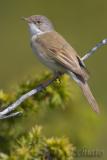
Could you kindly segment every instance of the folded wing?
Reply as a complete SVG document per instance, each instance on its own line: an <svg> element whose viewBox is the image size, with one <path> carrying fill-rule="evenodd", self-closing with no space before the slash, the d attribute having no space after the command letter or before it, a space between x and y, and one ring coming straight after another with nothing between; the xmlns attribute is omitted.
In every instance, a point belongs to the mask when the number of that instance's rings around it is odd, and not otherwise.
<svg viewBox="0 0 107 160"><path fill-rule="evenodd" d="M44 34L39 35L37 39L36 38L36 42L40 42L38 44L42 45L40 46L46 49L45 50L45 51L51 59L53 59L58 63L70 71L77 74L81 76L86 80L88 79L88 75L86 71L86 69L83 63L74 49L69 44L61 35L54 31L53 32L49 32Z"/></svg>

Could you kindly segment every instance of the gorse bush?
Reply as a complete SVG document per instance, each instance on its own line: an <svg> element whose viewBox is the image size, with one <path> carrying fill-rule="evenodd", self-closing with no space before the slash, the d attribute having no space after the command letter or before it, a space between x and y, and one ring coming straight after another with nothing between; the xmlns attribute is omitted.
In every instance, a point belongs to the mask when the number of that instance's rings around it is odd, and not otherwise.
<svg viewBox="0 0 107 160"><path fill-rule="evenodd" d="M17 111L23 111L23 115L19 117L14 117L9 119L1 120L0 123L0 160L72 160L73 158L74 147L73 146L68 139L64 137L60 138L56 137L48 138L41 133L41 129L42 127L36 125L36 128L35 125L36 121L34 120L37 118L32 118L37 116L40 108L43 107L51 108L60 106L63 108L65 108L71 96L71 94L69 86L68 77L64 76L57 80L56 81L41 92L29 98L18 107ZM41 77L29 80L20 84L15 91L16 92L9 93L5 93L5 92L1 90L0 93L0 100L1 110L6 106L10 104L17 99L22 95L30 90L34 88L39 84L46 80L50 77L50 73L46 73ZM62 84L62 80L63 78L63 82Z"/></svg>
<svg viewBox="0 0 107 160"><path fill-rule="evenodd" d="M70 144L68 139L64 137L62 138L46 138L46 137L42 135L41 130L42 129L40 126L36 126L31 130L33 131L29 132L27 136L22 136L18 141L17 139L17 144L14 145L12 150L11 151L9 155L4 154L2 153L0 154L0 158L4 160L72 160L73 158L74 147Z"/></svg>

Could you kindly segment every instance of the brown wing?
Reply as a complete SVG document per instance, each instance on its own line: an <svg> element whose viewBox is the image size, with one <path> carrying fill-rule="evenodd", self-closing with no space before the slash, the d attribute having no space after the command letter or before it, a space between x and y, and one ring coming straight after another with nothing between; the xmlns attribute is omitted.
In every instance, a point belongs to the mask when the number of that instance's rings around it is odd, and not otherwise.
<svg viewBox="0 0 107 160"><path fill-rule="evenodd" d="M53 32L49 32L44 34L39 35L37 39L36 38L36 42L40 42L38 43L42 46L41 47L45 48L46 53L47 53L50 58L55 60L56 61L61 65L68 69L70 71L80 75L85 79L87 79L87 74L85 70L85 68L79 57L76 52L69 44L61 35L54 31Z"/></svg>

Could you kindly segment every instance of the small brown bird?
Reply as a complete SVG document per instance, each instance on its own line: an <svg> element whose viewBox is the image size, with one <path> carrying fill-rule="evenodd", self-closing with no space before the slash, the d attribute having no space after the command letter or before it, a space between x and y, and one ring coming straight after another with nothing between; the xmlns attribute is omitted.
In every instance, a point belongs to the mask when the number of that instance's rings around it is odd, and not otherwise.
<svg viewBox="0 0 107 160"><path fill-rule="evenodd" d="M87 81L89 77L87 72L86 67L80 57L71 45L57 32L55 30L51 22L47 17L39 15L34 15L27 18L23 18L28 24L31 37L31 46L33 50L42 63L43 63L48 66L47 67L51 69L55 72L67 73L72 76L73 79L75 80L82 90L88 101L94 111L98 113L99 112L99 108L97 103L91 92L89 87Z"/></svg>

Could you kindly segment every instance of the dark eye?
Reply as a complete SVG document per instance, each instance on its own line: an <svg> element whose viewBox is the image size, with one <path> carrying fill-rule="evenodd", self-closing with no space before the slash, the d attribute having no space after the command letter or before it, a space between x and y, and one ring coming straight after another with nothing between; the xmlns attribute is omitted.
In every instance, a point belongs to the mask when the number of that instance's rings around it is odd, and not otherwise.
<svg viewBox="0 0 107 160"><path fill-rule="evenodd" d="M38 20L37 23L40 24L42 22Z"/></svg>

